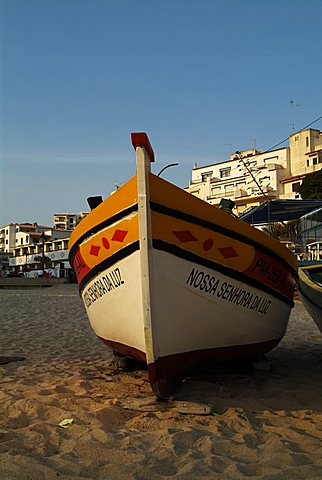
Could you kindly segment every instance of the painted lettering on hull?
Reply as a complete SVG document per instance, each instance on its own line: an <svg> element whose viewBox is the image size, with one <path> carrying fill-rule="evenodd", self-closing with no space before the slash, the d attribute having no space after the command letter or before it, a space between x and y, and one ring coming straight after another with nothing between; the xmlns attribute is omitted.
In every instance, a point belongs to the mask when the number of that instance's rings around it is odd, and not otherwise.
<svg viewBox="0 0 322 480"><path fill-rule="evenodd" d="M222 281L214 276L204 272L193 267L187 278L186 283L194 288L216 297L247 309L253 311L266 315L272 302L264 297L255 294L241 287L235 285L226 281Z"/></svg>
<svg viewBox="0 0 322 480"><path fill-rule="evenodd" d="M269 256L261 252L256 252L255 258L249 268L244 273L248 274L251 277L269 286L282 293L291 299L293 298L294 286L296 282L286 267Z"/></svg>
<svg viewBox="0 0 322 480"><path fill-rule="evenodd" d="M90 284L83 292L83 300L85 304L88 308L100 298L104 296L113 290L118 288L125 283L122 277L121 272L119 268L115 268Z"/></svg>
<svg viewBox="0 0 322 480"><path fill-rule="evenodd" d="M78 281L78 284L90 270L89 266L86 264L80 252L80 250L78 250L73 260L73 261L72 265Z"/></svg>

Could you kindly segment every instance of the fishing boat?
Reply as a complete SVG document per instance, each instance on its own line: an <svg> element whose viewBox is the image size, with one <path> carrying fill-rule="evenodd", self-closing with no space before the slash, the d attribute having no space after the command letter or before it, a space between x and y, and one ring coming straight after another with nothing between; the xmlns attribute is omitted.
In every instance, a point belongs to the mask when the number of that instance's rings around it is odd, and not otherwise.
<svg viewBox="0 0 322 480"><path fill-rule="evenodd" d="M201 200L151 172L151 164L154 160L154 153L148 138L144 132L130 134L136 154L136 174L102 202L93 196L91 203L93 209L78 225L72 233L69 243L69 258L78 280L80 292L92 327L97 336L118 355L130 356L146 363L150 383L157 398L169 398L190 370L204 364L234 359L250 359L267 352L274 348L284 336L293 302L293 296L297 273L297 262L292 253L278 241L219 208Z"/></svg>
<svg viewBox="0 0 322 480"><path fill-rule="evenodd" d="M299 295L303 304L321 332L322 334L322 263L304 266L300 266L299 271L299 282L298 287Z"/></svg>

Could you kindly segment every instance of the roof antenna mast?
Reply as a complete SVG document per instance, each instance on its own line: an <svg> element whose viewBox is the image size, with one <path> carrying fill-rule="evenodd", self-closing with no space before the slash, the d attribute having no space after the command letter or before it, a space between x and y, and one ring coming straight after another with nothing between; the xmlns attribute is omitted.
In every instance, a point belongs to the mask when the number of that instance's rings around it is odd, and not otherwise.
<svg viewBox="0 0 322 480"><path fill-rule="evenodd" d="M300 106L294 101L296 100L292 99L291 98L290 103L292 111L292 134L294 133L295 129L295 108Z"/></svg>

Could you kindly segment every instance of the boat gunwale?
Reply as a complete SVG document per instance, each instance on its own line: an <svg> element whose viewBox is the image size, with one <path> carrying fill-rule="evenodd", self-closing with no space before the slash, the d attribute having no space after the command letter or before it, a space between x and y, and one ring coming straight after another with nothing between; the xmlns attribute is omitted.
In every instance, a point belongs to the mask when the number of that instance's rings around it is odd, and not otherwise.
<svg viewBox="0 0 322 480"><path fill-rule="evenodd" d="M322 293L322 286L321 286L310 277L306 272L308 270L313 270L318 267L318 268L322 269L322 265L315 265L313 266L307 267L303 267L299 268L299 284L301 282L309 288L315 289L314 290L319 293Z"/></svg>

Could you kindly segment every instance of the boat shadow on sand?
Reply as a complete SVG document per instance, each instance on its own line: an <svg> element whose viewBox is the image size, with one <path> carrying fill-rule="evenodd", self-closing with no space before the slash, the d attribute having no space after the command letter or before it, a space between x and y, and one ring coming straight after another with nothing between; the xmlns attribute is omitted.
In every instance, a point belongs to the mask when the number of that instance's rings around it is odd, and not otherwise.
<svg viewBox="0 0 322 480"><path fill-rule="evenodd" d="M231 409L240 417L248 421L253 417L253 422L258 412L269 411L284 415L280 412L304 412L308 414L312 411L321 409L320 391L322 378L321 368L311 368L322 364L322 352L320 338L317 342L298 344L295 349L287 346L284 342L266 357L261 358L254 362L246 361L227 362L210 366L193 369L183 381L174 394L169 400L159 400L155 398L150 389L146 364L131 359L114 357L110 362L108 370L95 375L91 372L82 372L88 380L93 379L98 380L101 394L104 395L104 382L120 384L124 383L124 389L113 400L114 404L124 409L142 412L176 412L189 415L223 415ZM124 390L131 382L133 388L129 391ZM105 393L110 396L110 388Z"/></svg>

